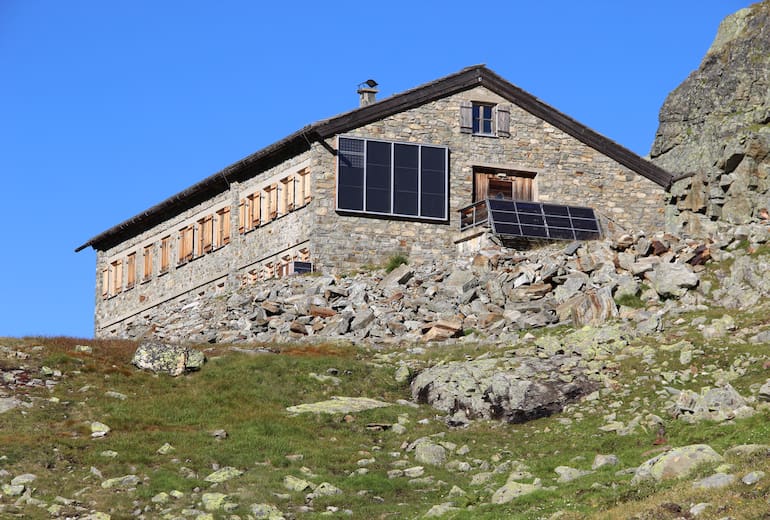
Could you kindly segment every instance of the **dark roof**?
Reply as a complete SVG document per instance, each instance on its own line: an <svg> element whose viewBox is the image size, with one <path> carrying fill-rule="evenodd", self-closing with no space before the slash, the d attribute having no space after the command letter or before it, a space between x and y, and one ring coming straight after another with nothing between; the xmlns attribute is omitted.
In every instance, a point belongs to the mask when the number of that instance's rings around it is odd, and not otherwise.
<svg viewBox="0 0 770 520"><path fill-rule="evenodd" d="M389 116L462 91L481 85L500 95L521 108L668 190L675 179L670 173L642 158L633 152L562 113L504 79L483 65L475 65L450 75L363 107L311 124L231 165L135 216L93 237L74 251L80 251L90 246L102 250L107 249L228 189L230 182L244 180L310 148L311 143L382 119Z"/></svg>

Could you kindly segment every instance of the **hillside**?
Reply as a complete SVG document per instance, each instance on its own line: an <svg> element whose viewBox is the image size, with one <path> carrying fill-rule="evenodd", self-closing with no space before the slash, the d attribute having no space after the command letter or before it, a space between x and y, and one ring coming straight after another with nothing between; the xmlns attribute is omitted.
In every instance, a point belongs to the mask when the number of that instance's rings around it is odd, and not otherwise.
<svg viewBox="0 0 770 520"><path fill-rule="evenodd" d="M444 518L763 518L770 498L770 408L767 382L770 375L768 292L770 256L767 246L733 230L730 238L710 245L712 259L698 274L699 284L677 296L626 299L618 315L599 327L558 325L488 337L470 329L451 342L420 340L394 346L368 342L321 341L283 344L228 343L192 345L209 359L200 370L176 377L137 369L130 364L138 343L130 341L90 341L62 338L0 339L1 396L0 511L3 517L46 518L415 518L434 515ZM421 386L419 375L445 369L443 393L459 389L458 400L479 390L451 368L483 380L479 367L493 367L489 388L509 399L504 403L482 388L488 403L513 408L513 389L525 383L525 407L533 395L552 398L532 416L471 413L472 406L441 410L424 403L437 389ZM328 413L286 408L328 400L335 395L380 401L383 407ZM674 463L644 464L656 456L694 445L707 462L680 478L666 478L686 469ZM645 312L658 318L648 328L629 317ZM562 390L563 401L533 390ZM580 394L567 392L580 380L587 382ZM381 281L386 273L374 270L367 275ZM504 374L517 371L519 380L505 379ZM547 371L537 370L545 362L553 363Z"/></svg>

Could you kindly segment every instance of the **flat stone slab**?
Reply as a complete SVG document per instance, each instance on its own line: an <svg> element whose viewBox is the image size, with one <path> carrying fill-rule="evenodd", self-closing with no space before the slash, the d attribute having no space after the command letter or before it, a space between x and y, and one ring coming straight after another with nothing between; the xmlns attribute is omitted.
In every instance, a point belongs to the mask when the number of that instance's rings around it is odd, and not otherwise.
<svg viewBox="0 0 770 520"><path fill-rule="evenodd" d="M287 408L287 411L291 413L327 413L332 414L339 413L343 414L390 406L391 403L384 402L369 398L361 397L352 397L334 396L329 400L292 406Z"/></svg>

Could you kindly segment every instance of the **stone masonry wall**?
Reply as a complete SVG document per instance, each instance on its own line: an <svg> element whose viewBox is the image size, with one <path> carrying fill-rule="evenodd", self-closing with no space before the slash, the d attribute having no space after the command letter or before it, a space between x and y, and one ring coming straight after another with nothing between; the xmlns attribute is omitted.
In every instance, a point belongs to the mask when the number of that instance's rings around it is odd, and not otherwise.
<svg viewBox="0 0 770 520"><path fill-rule="evenodd" d="M457 250L454 242L459 232L459 209L472 203L473 166L489 166L535 173L539 201L592 207L609 220L630 231L661 229L663 225L664 189L568 135L515 106L511 106L511 138L489 137L461 133L459 122L461 100L508 104L507 100L482 87L473 89L423 105L351 131L347 135L387 140L448 146L450 153L450 219L448 224L441 224L337 214L335 210L336 157L321 145L314 145L312 169L319 201L313 208L316 220L310 240L318 266L322 270L350 269L366 264L381 264L394 254L406 254L413 261L436 258L454 258ZM332 137L324 144L336 150L337 139Z"/></svg>
<svg viewBox="0 0 770 520"><path fill-rule="evenodd" d="M281 216L269 223L243 234L238 232L238 205L241 198L254 190L261 180L293 172L307 162L309 154L305 153L281 164L241 184L233 183L229 190L109 250L97 252L97 278L95 314L95 336L118 336L128 327L137 327L137 323L151 323L154 316L163 313L165 307L178 308L179 300L208 297L237 289L244 280L247 272L260 266L261 262L292 248L307 247L307 234L311 224L313 200L306 206ZM230 243L178 266L178 248L177 238L180 229L200 217L230 205ZM132 251L136 252L138 277L134 287L107 298L102 298L101 273L114 259L123 259ZM148 281L141 281L143 247L154 244L153 275ZM171 236L170 264L167 273L160 274L160 239L166 236Z"/></svg>

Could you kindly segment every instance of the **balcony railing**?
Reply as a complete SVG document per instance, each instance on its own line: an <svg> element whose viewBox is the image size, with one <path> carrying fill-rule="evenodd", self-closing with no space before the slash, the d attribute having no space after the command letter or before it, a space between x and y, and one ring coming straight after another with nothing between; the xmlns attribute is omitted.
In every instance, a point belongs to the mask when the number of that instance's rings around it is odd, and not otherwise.
<svg viewBox="0 0 770 520"><path fill-rule="evenodd" d="M471 228L484 225L488 225L488 211L487 200L485 199L468 206L459 210L460 214L460 226L461 232Z"/></svg>

